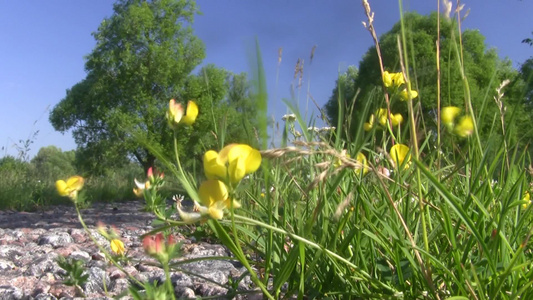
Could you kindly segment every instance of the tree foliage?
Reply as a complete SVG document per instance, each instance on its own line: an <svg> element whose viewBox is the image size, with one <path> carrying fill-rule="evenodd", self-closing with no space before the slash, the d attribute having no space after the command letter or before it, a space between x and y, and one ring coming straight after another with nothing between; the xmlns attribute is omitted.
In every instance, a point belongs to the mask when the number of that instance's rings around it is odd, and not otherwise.
<svg viewBox="0 0 533 300"><path fill-rule="evenodd" d="M518 77L509 60L500 60L495 49L486 49L483 36L478 30L466 30L460 35L453 22L445 18L440 18L440 49L441 89L440 94L442 106L452 105L465 108L466 89L461 72L461 59L467 80L473 105L479 110L486 101L487 115L491 117L498 111L492 97L496 88L505 78L513 81ZM429 16L424 16L413 13L405 14L404 22L406 30L407 51L408 65L413 88L419 92L419 110L426 126L434 127L436 123L437 87L436 41L438 37L437 26L438 15L434 13ZM337 124L339 91L343 97L346 106L344 110L354 105L353 113L345 116L345 124L357 125L361 119L367 119L369 114L385 104L381 88L382 82L378 58L375 47L371 47L364 56L357 71L350 69L338 79L332 95L325 107L329 120L333 125ZM401 71L397 40L401 33L401 23L396 23L391 30L380 37L380 45L385 70L391 72ZM392 103L392 112L406 114L406 106L401 103ZM510 85L505 92L510 95L518 94L514 85ZM488 131L491 121L482 123L488 126L481 131ZM371 112L364 113L364 109L368 103ZM354 95L359 92L354 104ZM350 128L347 132L353 132L354 128Z"/></svg>
<svg viewBox="0 0 533 300"><path fill-rule="evenodd" d="M168 128L165 113L170 99L174 98L186 105L187 100L199 101L200 116L193 130L185 130L181 133L180 140L186 153L195 155L203 145L208 146L206 139L215 126L213 116L208 117L205 112L219 114L226 109L223 105L228 87L227 80L232 77L226 71L210 66L205 67L196 75L190 74L201 62L205 56L204 45L193 33L190 26L197 11L194 1L182 0L119 0L114 6L114 14L103 21L95 34L96 46L86 58L87 77L67 91L66 96L51 112L50 120L55 129L64 132L72 129L75 140L79 148L77 160L84 163L84 169L100 174L106 169L122 165L133 158L146 169L154 164L155 158L147 149L138 143L139 138L164 147L170 147L172 134Z"/></svg>
<svg viewBox="0 0 533 300"><path fill-rule="evenodd" d="M61 149L54 146L41 147L36 156L31 160L31 164L33 165L35 173L42 178L54 179L58 178L62 178L76 174L75 159L75 152L74 150L63 152Z"/></svg>

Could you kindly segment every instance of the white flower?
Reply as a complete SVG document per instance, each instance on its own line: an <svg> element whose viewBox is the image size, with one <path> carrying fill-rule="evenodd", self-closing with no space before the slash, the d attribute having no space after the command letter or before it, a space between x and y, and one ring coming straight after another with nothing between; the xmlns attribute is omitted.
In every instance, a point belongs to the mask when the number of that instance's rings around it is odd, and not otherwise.
<svg viewBox="0 0 533 300"><path fill-rule="evenodd" d="M284 121L294 122L296 119L296 115L294 114L287 114L283 116L282 119Z"/></svg>

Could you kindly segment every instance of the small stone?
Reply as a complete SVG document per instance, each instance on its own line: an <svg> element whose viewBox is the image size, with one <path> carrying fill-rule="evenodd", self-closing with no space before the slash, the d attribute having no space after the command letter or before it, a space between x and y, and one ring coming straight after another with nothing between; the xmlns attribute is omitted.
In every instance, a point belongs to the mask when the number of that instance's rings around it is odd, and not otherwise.
<svg viewBox="0 0 533 300"><path fill-rule="evenodd" d="M176 291L181 299L196 299L196 296L194 290L190 289L192 288L185 287Z"/></svg>
<svg viewBox="0 0 533 300"><path fill-rule="evenodd" d="M4 286L0 286L0 299L7 300L15 300L22 299L24 296L23 292L18 288L9 286L2 285Z"/></svg>
<svg viewBox="0 0 533 300"><path fill-rule="evenodd" d="M16 267L14 263L8 260L2 259L0 259L0 271L6 271L15 269Z"/></svg>
<svg viewBox="0 0 533 300"><path fill-rule="evenodd" d="M113 283L105 272L105 271L101 269L96 267L92 267L86 271L89 276L87 281L84 285L84 289L87 295L92 294L104 294L106 289L111 290L113 287ZM104 289L104 283L106 287Z"/></svg>
<svg viewBox="0 0 533 300"><path fill-rule="evenodd" d="M38 241L38 245L44 245L48 244L52 245L53 248L63 247L74 242L72 238L68 233L64 232L56 232L54 233L47 233L41 236Z"/></svg>
<svg viewBox="0 0 533 300"><path fill-rule="evenodd" d="M70 255L69 257L73 259L79 260L85 262L87 262L91 260L91 257L87 252L83 251L73 251Z"/></svg>

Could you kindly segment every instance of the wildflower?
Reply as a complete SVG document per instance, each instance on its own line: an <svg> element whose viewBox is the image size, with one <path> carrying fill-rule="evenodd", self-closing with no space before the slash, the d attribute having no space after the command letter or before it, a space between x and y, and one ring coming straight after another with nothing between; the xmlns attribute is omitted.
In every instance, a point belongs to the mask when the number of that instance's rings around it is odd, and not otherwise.
<svg viewBox="0 0 533 300"><path fill-rule="evenodd" d="M386 109L382 108L380 108L376 113L371 115L368 122L363 125L365 131L369 131L373 128L374 124L375 116L377 116L378 121L382 126L386 126L387 123L388 125L388 114ZM403 116L399 113L395 114L391 114L390 119L391 117L392 126L396 127L397 126L403 122Z"/></svg>
<svg viewBox="0 0 533 300"><path fill-rule="evenodd" d="M282 115L282 119L283 121L294 122L296 119L296 115L294 114L287 114L283 116Z"/></svg>
<svg viewBox="0 0 533 300"><path fill-rule="evenodd" d="M56 183L56 188L60 196L67 196L73 200L77 199L78 190L79 191L83 188L84 182L84 181L83 177L75 175L67 179L67 181L61 180L57 180Z"/></svg>
<svg viewBox="0 0 533 300"><path fill-rule="evenodd" d="M398 87L405 83L402 72L396 73L390 73L386 70L383 74L383 79L382 77L385 86L388 87Z"/></svg>
<svg viewBox="0 0 533 300"><path fill-rule="evenodd" d="M388 114L386 109L380 108L377 113L379 119L379 123L385 127L388 122ZM397 113L398 114L392 114L391 112L391 120L392 124L394 127L398 125L403 122L403 117L401 114Z"/></svg>
<svg viewBox="0 0 533 300"><path fill-rule="evenodd" d="M527 208L531 203L531 197L529 192L527 191L525 191L524 196L522 200L526 202L522 204L523 209L527 209Z"/></svg>
<svg viewBox="0 0 533 300"><path fill-rule="evenodd" d="M361 170L362 169L363 174L365 174L369 171L368 167L368 163L366 157L363 153L359 152L356 157L356 161L360 164L354 168L355 171L359 173Z"/></svg>
<svg viewBox="0 0 533 300"><path fill-rule="evenodd" d="M175 256L177 248L176 246L176 242L172 235L169 235L166 239L163 234L160 232L155 235L148 235L144 237L142 242L144 250L150 255L159 259L163 263L168 263L169 260Z"/></svg>
<svg viewBox="0 0 533 300"><path fill-rule="evenodd" d="M319 132L323 133L327 133L333 131L335 131L336 127L332 127L326 126L325 127L319 128Z"/></svg>
<svg viewBox="0 0 533 300"><path fill-rule="evenodd" d="M195 121L198 114L198 108L197 104L193 101L188 101L187 108L185 115L184 114L184 110L182 104L175 101L175 99L171 99L169 102L169 109L167 113L167 118L171 127L175 126L182 123L191 126Z"/></svg>
<svg viewBox="0 0 533 300"><path fill-rule="evenodd" d="M374 120L375 118L374 114L372 114L369 119L369 122L365 122L364 125L364 129L365 131L369 131L373 128L374 124Z"/></svg>
<svg viewBox="0 0 533 300"><path fill-rule="evenodd" d="M162 180L164 177L164 173L161 173L156 176L154 176L154 172L152 167L150 167L147 171L147 179L144 183L139 181L135 178L134 179L135 186L136 186L133 190L134 194L138 197L142 197L144 193L145 190L149 190L151 189L153 185L158 185L162 184Z"/></svg>
<svg viewBox="0 0 533 300"><path fill-rule="evenodd" d="M389 153L391 158L398 168L399 167L403 165L404 165L404 169L409 167L410 157L410 153L409 155L410 150L408 146L401 144L394 144L396 145L392 146Z"/></svg>
<svg viewBox="0 0 533 300"><path fill-rule="evenodd" d="M464 138L472 134L474 129L474 125L471 116L467 115L462 117L456 125L454 130L457 135Z"/></svg>
<svg viewBox="0 0 533 300"><path fill-rule="evenodd" d="M150 189L151 185L149 180L148 180L144 183L140 182L136 179L134 179L134 182L136 186L133 190L134 194L138 197L142 197L144 193L144 190L149 189Z"/></svg>
<svg viewBox="0 0 533 300"><path fill-rule="evenodd" d="M355 172L359 173L361 169L363 170L363 174L366 174L368 171L368 165L366 157L363 153L359 152L356 157L356 160L357 164L353 167ZM342 164L342 160L338 157L334 164L335 168L339 168ZM347 152L345 149L341 151L341 156L344 157L350 158L351 156Z"/></svg>
<svg viewBox="0 0 533 300"><path fill-rule="evenodd" d="M418 92L414 90L410 90L409 93L407 89L405 89L400 92L400 99L404 101L408 101L409 100L414 99L418 96Z"/></svg>
<svg viewBox="0 0 533 300"><path fill-rule="evenodd" d="M379 123L384 126L387 124L387 109L380 108L377 112L376 114L378 118Z"/></svg>
<svg viewBox="0 0 533 300"><path fill-rule="evenodd" d="M261 163L261 155L259 151L245 144L230 144L225 147L218 153L212 150L206 152L204 156L204 170L205 174L208 179L219 179L226 183L236 184L246 175L255 172L259 167Z"/></svg>
<svg viewBox="0 0 533 300"><path fill-rule="evenodd" d="M125 248L123 242L119 239L112 239L110 242L110 247L112 252L118 255L123 255L125 252Z"/></svg>
<svg viewBox="0 0 533 300"><path fill-rule="evenodd" d="M458 116L461 111L461 109L457 107L453 106L450 106L442 108L441 113L441 119L442 123L443 123L450 128L452 128L456 117Z"/></svg>
<svg viewBox="0 0 533 300"><path fill-rule="evenodd" d="M211 179L203 182L199 188L199 193L198 193L202 206L198 206L197 209L204 215L208 214L214 219L222 219L223 215L223 210L226 208L230 208L232 202L234 208L240 208L240 203L231 200L229 197L228 191L226 186L222 181L216 180Z"/></svg>
<svg viewBox="0 0 533 300"><path fill-rule="evenodd" d="M312 131L316 132L317 133L321 130L317 127L311 126L313 127L308 127L307 130L311 132Z"/></svg>
<svg viewBox="0 0 533 300"><path fill-rule="evenodd" d="M398 114L391 115L391 118L392 124L394 127L397 126L403 122L403 117L400 113L396 113Z"/></svg>
<svg viewBox="0 0 533 300"><path fill-rule="evenodd" d="M390 172L386 167L380 166L377 170L379 174L380 174L384 177L389 178L390 176Z"/></svg>

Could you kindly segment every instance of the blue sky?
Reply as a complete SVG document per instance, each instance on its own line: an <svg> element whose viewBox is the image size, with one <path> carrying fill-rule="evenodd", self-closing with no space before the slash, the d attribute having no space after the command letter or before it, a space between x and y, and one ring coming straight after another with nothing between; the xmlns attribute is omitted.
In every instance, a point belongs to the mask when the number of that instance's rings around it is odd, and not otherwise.
<svg viewBox="0 0 533 300"><path fill-rule="evenodd" d="M257 37L261 47L269 94L269 113L278 120L287 111L281 99L290 98L290 87L293 82L294 68L298 58L304 59L304 83L299 98L300 107L305 111L307 89L321 107L329 98L339 71L343 71L350 65L358 65L362 56L372 44L372 39L361 23L366 18L360 1L290 0L249 1L239 0L198 0L202 15L196 17L193 29L206 46L206 57L204 64L211 63L236 73L250 71L247 53ZM63 135L54 131L48 120L49 111L65 96L65 91L85 77L84 56L90 53L95 44L92 35L102 20L112 15L112 0L77 1L65 0L41 1L0 1L0 104L0 156L18 154L14 144L20 140L25 140L34 132L39 130L29 155L35 155L41 146L55 145L67 151L76 147L70 133ZM533 48L520 42L523 38L530 37L533 27L529 12L533 11L533 1L505 0L464 0L465 8L471 10L462 28L477 29L486 37L486 45L497 49L500 56L511 58L515 67L533 55ZM378 35L387 32L400 17L397 1L369 1L375 13L375 25ZM404 10L427 14L437 9L438 0L405 0ZM278 78L278 50L284 48ZM313 45L317 46L312 64L309 64L309 56ZM316 116L317 110L308 113Z"/></svg>

